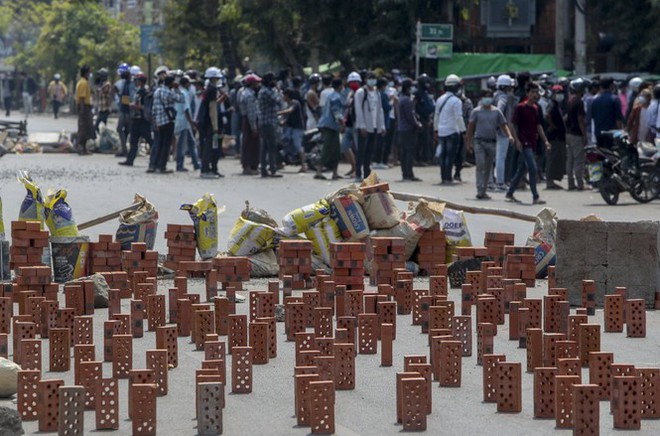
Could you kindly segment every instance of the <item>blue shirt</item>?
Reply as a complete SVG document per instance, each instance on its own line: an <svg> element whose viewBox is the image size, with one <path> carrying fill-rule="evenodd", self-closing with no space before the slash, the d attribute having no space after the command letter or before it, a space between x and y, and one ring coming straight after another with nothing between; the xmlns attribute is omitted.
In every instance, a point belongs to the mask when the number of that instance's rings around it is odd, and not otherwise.
<svg viewBox="0 0 660 436"><path fill-rule="evenodd" d="M187 129L192 129L188 120L185 115L186 110L190 114L192 113L190 91L184 88L181 88L181 91L184 97L184 100L176 103L174 107L177 112L175 123L175 133L177 134Z"/></svg>
<svg viewBox="0 0 660 436"><path fill-rule="evenodd" d="M321 117L318 124L318 128L328 128L339 132L341 129L339 122L344 117L345 103L341 95L335 90L327 97L327 98L323 107Z"/></svg>
<svg viewBox="0 0 660 436"><path fill-rule="evenodd" d="M597 136L603 131L617 129L617 121L622 121L621 103L618 97L609 91L605 91L595 98L591 106L591 113L594 124L594 132Z"/></svg>

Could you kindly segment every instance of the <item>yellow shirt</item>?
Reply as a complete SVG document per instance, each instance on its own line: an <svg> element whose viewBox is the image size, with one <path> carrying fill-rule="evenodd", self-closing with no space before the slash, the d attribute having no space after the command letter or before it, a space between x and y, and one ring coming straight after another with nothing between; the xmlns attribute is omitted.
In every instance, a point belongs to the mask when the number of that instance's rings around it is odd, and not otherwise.
<svg viewBox="0 0 660 436"><path fill-rule="evenodd" d="M86 78L82 78L77 82L75 95L76 103L80 103L81 102L87 105L91 105L91 93L89 83Z"/></svg>

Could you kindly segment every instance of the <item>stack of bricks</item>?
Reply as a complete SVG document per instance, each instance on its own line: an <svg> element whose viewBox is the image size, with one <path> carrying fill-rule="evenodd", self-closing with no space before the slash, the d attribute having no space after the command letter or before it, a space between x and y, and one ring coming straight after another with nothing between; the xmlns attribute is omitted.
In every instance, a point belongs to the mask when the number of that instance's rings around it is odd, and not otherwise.
<svg viewBox="0 0 660 436"><path fill-rule="evenodd" d="M107 284L110 289L116 289L120 291L120 298L131 298L132 292L131 285L128 278L128 274L122 271L120 272L104 272L100 274L105 278Z"/></svg>
<svg viewBox="0 0 660 436"><path fill-rule="evenodd" d="M346 290L364 290L364 261L366 250L366 244L357 242L336 242L331 244L331 266L333 270L332 277L335 285L342 285L346 287Z"/></svg>
<svg viewBox="0 0 660 436"><path fill-rule="evenodd" d="M311 241L301 240L282 240L279 247L278 254L279 276L280 280L284 280L285 276L289 276L291 281L291 285L293 289L307 289L311 287L312 263L311 259L313 247Z"/></svg>
<svg viewBox="0 0 660 436"><path fill-rule="evenodd" d="M32 291L36 293L32 296L43 297L50 301L57 301L58 284L51 282L51 267L41 265L39 266L23 266L16 268L16 274L12 291L14 296L14 301L17 302L22 292Z"/></svg>
<svg viewBox="0 0 660 436"><path fill-rule="evenodd" d="M22 266L31 266L42 265L43 251L49 244L49 235L47 231L42 231L39 221L13 221L11 224L11 232L12 244L10 248L10 268L15 270Z"/></svg>
<svg viewBox="0 0 660 436"><path fill-rule="evenodd" d="M528 246L505 246L504 251L505 257L503 266L504 270L504 277L508 279L518 279L527 285L527 287L535 287L536 265L534 247Z"/></svg>
<svg viewBox="0 0 660 436"><path fill-rule="evenodd" d="M217 282L221 284L221 288L226 291L228 287L234 288L234 290L243 290L243 282L250 280L250 260L246 257L217 257L213 259L213 269L216 270L217 278Z"/></svg>
<svg viewBox="0 0 660 436"><path fill-rule="evenodd" d="M180 261L195 261L197 244L193 225L188 225L168 224L165 234L165 238L167 242L168 251L164 265L165 267L176 271L179 270Z"/></svg>
<svg viewBox="0 0 660 436"><path fill-rule="evenodd" d="M432 265L442 264L446 263L446 233L441 229L439 224L435 224L431 228L424 231L417 245L416 253L414 257L420 268L420 273L424 275L431 275Z"/></svg>
<svg viewBox="0 0 660 436"><path fill-rule="evenodd" d="M515 242L515 234L507 233L485 232L484 243L487 249L488 256L494 260L498 266L503 266L505 257L504 250L504 246L513 246Z"/></svg>
<svg viewBox="0 0 660 436"><path fill-rule="evenodd" d="M452 257L452 261L464 260L468 259L488 257L488 251L486 247L455 247L455 253Z"/></svg>
<svg viewBox="0 0 660 436"><path fill-rule="evenodd" d="M89 270L90 274L106 272L117 272L122 271L122 257L121 242L113 242L113 235L99 235L99 241L90 243L91 263Z"/></svg>
<svg viewBox="0 0 660 436"><path fill-rule="evenodd" d="M372 260L370 278L370 285L374 286L384 284L395 285L395 269L405 269L405 239L397 237L370 237L370 247L372 256Z"/></svg>
<svg viewBox="0 0 660 436"><path fill-rule="evenodd" d="M147 244L143 242L133 242L131 245L131 249L122 251L122 269L127 272L129 277L132 278L133 274L138 271L143 271L147 272L149 277L156 277L158 270L158 251L147 250Z"/></svg>

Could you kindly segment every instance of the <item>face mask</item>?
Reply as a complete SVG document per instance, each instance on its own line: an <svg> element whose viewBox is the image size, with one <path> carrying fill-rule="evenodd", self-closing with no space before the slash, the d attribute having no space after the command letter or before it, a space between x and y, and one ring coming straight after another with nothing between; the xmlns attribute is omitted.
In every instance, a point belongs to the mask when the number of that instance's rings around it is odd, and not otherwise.
<svg viewBox="0 0 660 436"><path fill-rule="evenodd" d="M388 87L392 88L393 87L395 86L394 82L388 82Z"/></svg>
<svg viewBox="0 0 660 436"><path fill-rule="evenodd" d="M644 104L647 103L647 99L644 97L639 97L638 100L640 104Z"/></svg>
<svg viewBox="0 0 660 436"><path fill-rule="evenodd" d="M488 106L492 105L493 101L493 98L491 97L483 97L481 101L483 106Z"/></svg>
<svg viewBox="0 0 660 436"><path fill-rule="evenodd" d="M418 90L417 87L414 86L410 88L411 92L411 94L415 94Z"/></svg>
<svg viewBox="0 0 660 436"><path fill-rule="evenodd" d="M375 87L377 83L377 80L375 79L368 79L367 81L367 85L370 87Z"/></svg>
<svg viewBox="0 0 660 436"><path fill-rule="evenodd" d="M316 87L316 90L320 92L321 90L322 92L323 86L322 84L318 84Z"/></svg>
<svg viewBox="0 0 660 436"><path fill-rule="evenodd" d="M360 85L360 83L358 82L350 82L349 84L349 88L353 91L357 91L359 89Z"/></svg>
<svg viewBox="0 0 660 436"><path fill-rule="evenodd" d="M555 98L557 102L562 102L564 99L564 95L562 94L557 94Z"/></svg>
<svg viewBox="0 0 660 436"><path fill-rule="evenodd" d="M202 90L200 89L196 89L195 92L196 95L200 95L202 92Z"/></svg>

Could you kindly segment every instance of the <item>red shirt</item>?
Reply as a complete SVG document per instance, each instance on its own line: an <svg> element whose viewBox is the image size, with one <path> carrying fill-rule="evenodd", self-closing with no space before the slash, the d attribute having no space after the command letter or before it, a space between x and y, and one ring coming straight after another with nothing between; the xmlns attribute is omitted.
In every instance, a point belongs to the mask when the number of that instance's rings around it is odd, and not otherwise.
<svg viewBox="0 0 660 436"><path fill-rule="evenodd" d="M523 146L523 147L535 149L538 139L538 132L537 127L541 122L540 113L536 104L529 105L524 102L517 105L513 113L512 122L517 128L518 137Z"/></svg>

